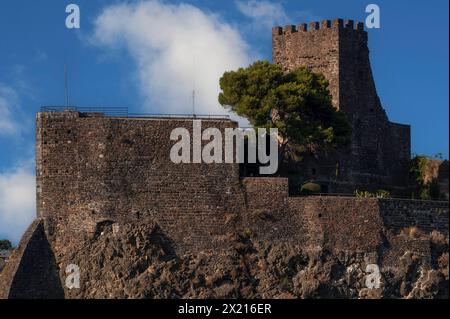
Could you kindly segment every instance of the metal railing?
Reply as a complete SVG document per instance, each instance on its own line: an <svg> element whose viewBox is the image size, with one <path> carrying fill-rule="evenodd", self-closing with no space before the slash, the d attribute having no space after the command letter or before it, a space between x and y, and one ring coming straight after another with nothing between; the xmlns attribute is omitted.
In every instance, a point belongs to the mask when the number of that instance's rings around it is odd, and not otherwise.
<svg viewBox="0 0 450 319"><path fill-rule="evenodd" d="M40 109L41 112L61 112L68 111L84 113L100 113L106 116L111 117L139 118L149 118L172 119L212 119L210 120L219 119L224 119L229 120L231 119L229 115L219 115L191 114L162 114L140 113L129 113L128 108L124 107L92 107L62 106L42 106Z"/></svg>
<svg viewBox="0 0 450 319"><path fill-rule="evenodd" d="M40 109L41 112L61 112L68 111L84 113L99 113L103 114L107 116L128 116L128 108L124 107L87 107L65 106L42 106Z"/></svg>
<svg viewBox="0 0 450 319"><path fill-rule="evenodd" d="M320 197L324 196L329 197L358 197L354 194L348 193L313 193L309 194L294 194L289 196L294 197L309 197L311 196Z"/></svg>
<svg viewBox="0 0 450 319"><path fill-rule="evenodd" d="M199 114L201 115L193 114L157 114L135 113L131 113L127 116L133 118L158 118L165 119L163 118L178 119L187 119L185 118L192 119L230 119L230 115L209 115Z"/></svg>

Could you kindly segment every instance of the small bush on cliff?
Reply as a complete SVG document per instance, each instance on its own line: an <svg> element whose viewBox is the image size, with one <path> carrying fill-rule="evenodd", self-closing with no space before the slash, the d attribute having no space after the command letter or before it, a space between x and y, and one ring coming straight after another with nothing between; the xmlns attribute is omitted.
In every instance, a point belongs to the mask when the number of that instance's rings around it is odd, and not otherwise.
<svg viewBox="0 0 450 319"><path fill-rule="evenodd" d="M12 249L12 245L10 241L8 240L0 240L0 250L10 250Z"/></svg>
<svg viewBox="0 0 450 319"><path fill-rule="evenodd" d="M301 154L307 150L313 153L321 148L333 148L348 143L350 139L351 127L343 113L332 106L332 100L327 81L323 75L315 74L305 68L300 68L288 74L284 74L280 66L263 61L258 61L246 68L241 68L236 71L227 72L220 78L220 86L222 90L219 96L219 101L222 106L230 109L240 116L247 118L254 127L263 128L277 128L280 136L279 142L281 159L294 159L299 160Z"/></svg>
<svg viewBox="0 0 450 319"><path fill-rule="evenodd" d="M291 291L292 289L292 284L288 276L284 275L286 276L281 277L279 286L282 291Z"/></svg>
<svg viewBox="0 0 450 319"><path fill-rule="evenodd" d="M436 230L433 230L430 235L430 239L433 244L435 245L444 246L448 246L448 238L447 238L440 232Z"/></svg>
<svg viewBox="0 0 450 319"><path fill-rule="evenodd" d="M426 236L426 234L416 226L410 226L412 227L407 227L403 228L400 230L400 234L411 238L425 238Z"/></svg>

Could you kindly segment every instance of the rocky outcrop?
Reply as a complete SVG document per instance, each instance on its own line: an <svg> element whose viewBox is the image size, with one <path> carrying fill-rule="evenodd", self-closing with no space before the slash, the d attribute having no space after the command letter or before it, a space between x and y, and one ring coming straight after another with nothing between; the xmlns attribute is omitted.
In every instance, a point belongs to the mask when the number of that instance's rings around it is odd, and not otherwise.
<svg viewBox="0 0 450 319"><path fill-rule="evenodd" d="M44 221L41 219L36 219L26 231L19 244L6 264L4 269L0 274L0 298L27 299L64 298L64 292L59 280L58 269L55 263L53 248L51 246L47 238L44 227Z"/></svg>
<svg viewBox="0 0 450 319"><path fill-rule="evenodd" d="M171 242L155 223L147 224L107 225L87 241L70 243L55 256L60 267L61 282L65 281L64 266L75 263L80 269L80 289L65 289L65 298L448 298L448 239L436 234L419 238L409 238L407 234L386 234L384 246L379 248L380 254L377 258L356 252L331 252L320 247L304 247L290 243L273 244L256 240L252 234L242 234L229 238L232 248L218 252L208 251L180 256L175 254ZM412 251L393 252L388 246L396 241L409 239L427 242L434 256L432 260ZM374 273L367 268L368 264L376 265L378 260L380 274L379 287L368 285L368 281ZM393 261L392 256L399 256Z"/></svg>

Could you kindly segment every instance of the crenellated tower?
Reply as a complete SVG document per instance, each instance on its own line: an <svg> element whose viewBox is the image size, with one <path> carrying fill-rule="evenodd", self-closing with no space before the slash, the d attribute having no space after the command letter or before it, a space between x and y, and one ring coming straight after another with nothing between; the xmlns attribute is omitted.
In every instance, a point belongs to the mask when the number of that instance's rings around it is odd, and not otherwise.
<svg viewBox="0 0 450 319"><path fill-rule="evenodd" d="M336 19L332 21L314 22L308 24L290 25L283 28L277 27L272 29L273 45L273 62L281 65L287 73L299 67L306 67L317 73L322 73L328 80L334 106L346 114L353 128L352 139L350 148L333 155L325 154L307 160L308 175L335 191L351 191L356 188L374 190L380 188L402 189L407 183L407 164L410 158L410 126L390 122L378 96L373 78L369 57L368 36L363 23L356 23L352 20ZM336 166L340 171L336 174Z"/></svg>

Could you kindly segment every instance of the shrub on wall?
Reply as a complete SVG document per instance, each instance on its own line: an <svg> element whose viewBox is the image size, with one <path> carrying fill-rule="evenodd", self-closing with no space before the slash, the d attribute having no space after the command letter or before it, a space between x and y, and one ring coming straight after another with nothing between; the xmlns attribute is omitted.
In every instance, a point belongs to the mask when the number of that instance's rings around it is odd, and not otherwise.
<svg viewBox="0 0 450 319"><path fill-rule="evenodd" d="M440 188L436 178L432 178L431 181L426 182L426 177L428 164L429 160L427 156L415 156L411 161L409 173L411 178L414 189L412 194L412 198L416 198L424 200L436 200L440 199Z"/></svg>
<svg viewBox="0 0 450 319"><path fill-rule="evenodd" d="M391 193L385 190L378 190L374 193L372 193L368 191L364 191L356 190L355 192L355 196L359 198L391 198Z"/></svg>
<svg viewBox="0 0 450 319"><path fill-rule="evenodd" d="M307 195L318 194L321 192L321 187L319 184L312 182L306 182L306 183L302 185L300 189L300 193L303 195Z"/></svg>
<svg viewBox="0 0 450 319"><path fill-rule="evenodd" d="M384 190L380 189L382 190L377 190L375 194L377 198L391 198L391 195L389 191Z"/></svg>

